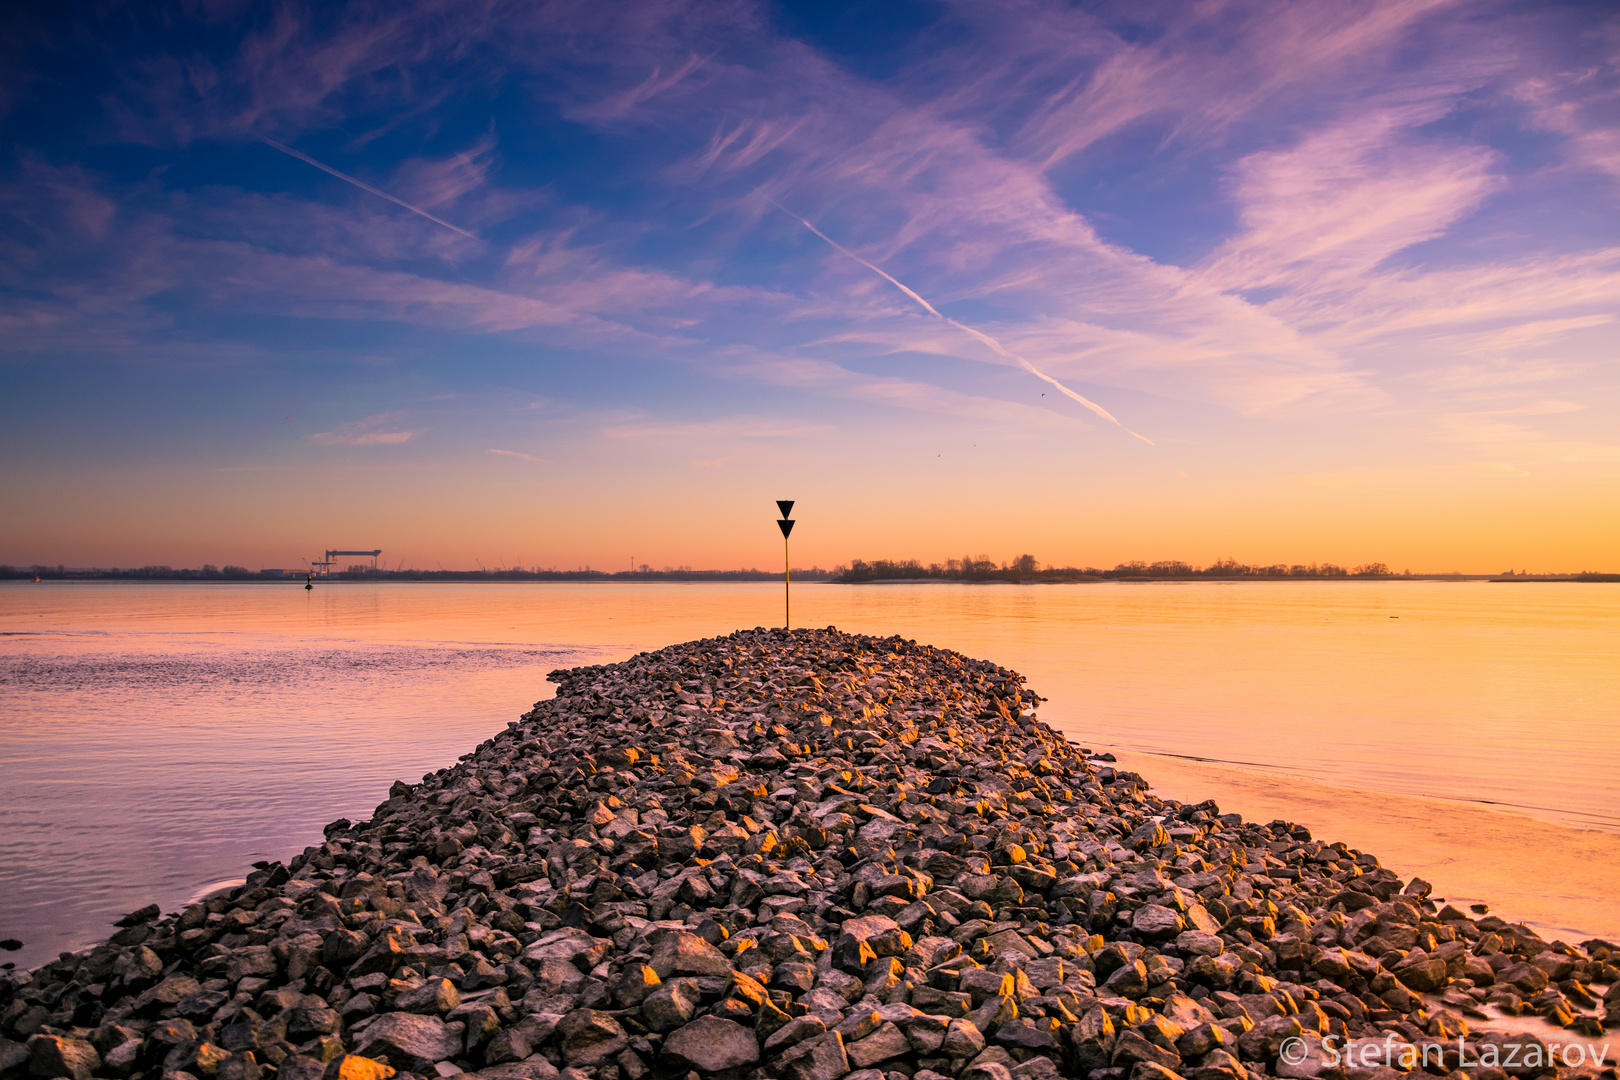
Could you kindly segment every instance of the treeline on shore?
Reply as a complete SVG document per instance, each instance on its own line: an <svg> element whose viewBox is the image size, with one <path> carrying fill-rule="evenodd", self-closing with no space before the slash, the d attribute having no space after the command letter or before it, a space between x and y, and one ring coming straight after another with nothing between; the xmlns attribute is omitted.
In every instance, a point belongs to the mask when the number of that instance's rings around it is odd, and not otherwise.
<svg viewBox="0 0 1620 1080"><path fill-rule="evenodd" d="M1175 560L1121 563L1112 568L1042 566L1032 555L1024 554L1001 565L984 555L924 565L918 559L868 561L857 559L833 568L832 581L842 583L888 580L1025 581L1081 581L1147 579L1246 578L1269 579L1308 578L1371 578L1413 576L1409 570L1397 575L1383 562L1372 562L1348 568L1331 563L1250 565L1227 558L1202 567Z"/></svg>
<svg viewBox="0 0 1620 1080"><path fill-rule="evenodd" d="M358 565L316 580L411 582L563 581L574 582L732 582L781 581L782 572L755 569L721 570L702 570L685 567L655 570L645 566L635 571L567 570L514 568L469 570L375 569ZM18 567L0 565L0 579L81 580L226 581L304 581L306 570L253 571L241 566L205 564L202 568L178 568L156 565L133 568L69 568L61 565ZM829 581L832 572L819 567L791 570L795 580Z"/></svg>
<svg viewBox="0 0 1620 1080"><path fill-rule="evenodd" d="M1112 568L1042 566L1032 555L1024 554L1000 565L984 554L925 565L916 559L867 561L858 559L832 568L830 581L849 584L879 581L1054 582L1220 579L1276 580L1343 579L1441 579L1488 578L1500 581L1533 581L1620 582L1620 575L1588 571L1572 574L1533 575L1508 571L1498 576L1451 573L1414 573L1409 568L1395 573L1384 562L1372 562L1346 567L1331 563L1248 565L1226 557L1201 568L1178 560L1121 563Z"/></svg>
<svg viewBox="0 0 1620 1080"><path fill-rule="evenodd" d="M1585 571L1573 574L1532 574L1508 572L1498 576L1437 573L1392 572L1384 563L1369 563L1347 568L1330 563L1252 566L1225 558L1202 568L1178 561L1120 563L1113 568L1041 566L1032 556L1026 555L1002 564L981 556L924 565L918 560L853 560L829 570L818 567L792 569L793 580L852 584L877 581L1062 582L1219 579L1223 580L1487 578L1498 581L1620 582L1620 574ZM687 567L617 571L504 568L469 570L376 569L354 565L317 581L448 582L532 581L537 582L746 582L781 581L781 572L755 569L701 570ZM21 567L0 564L0 580L133 580L215 582L304 582L306 570L254 570L234 565L187 568L153 565L134 568L73 568L38 564Z"/></svg>

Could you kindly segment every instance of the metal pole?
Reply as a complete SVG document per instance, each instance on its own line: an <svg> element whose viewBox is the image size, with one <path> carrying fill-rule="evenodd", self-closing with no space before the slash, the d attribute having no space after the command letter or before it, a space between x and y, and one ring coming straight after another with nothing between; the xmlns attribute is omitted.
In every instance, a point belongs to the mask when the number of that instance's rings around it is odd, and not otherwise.
<svg viewBox="0 0 1620 1080"><path fill-rule="evenodd" d="M784 630L791 630L790 610L790 583L789 536L795 523L789 516L794 505L794 500L778 500L777 503L781 516L777 523L784 539Z"/></svg>

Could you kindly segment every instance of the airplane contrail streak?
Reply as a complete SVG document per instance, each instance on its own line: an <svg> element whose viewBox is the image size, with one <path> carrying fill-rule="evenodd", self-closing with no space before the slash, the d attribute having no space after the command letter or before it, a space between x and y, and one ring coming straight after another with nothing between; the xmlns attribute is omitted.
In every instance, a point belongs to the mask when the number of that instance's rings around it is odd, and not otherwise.
<svg viewBox="0 0 1620 1080"><path fill-rule="evenodd" d="M941 313L922 296L876 265L866 260L832 239L805 219L793 213L774 200L770 200L778 209L799 221L810 231L841 253L882 277L934 316L983 343L999 354L1014 361L1027 372L1048 383L1066 396L1117 426L1124 427L1119 420L1101 406L1084 397L1038 369L1028 360L1006 348L993 337ZM1127 432L1136 438L1151 445L1157 444L1126 427Z"/></svg>
<svg viewBox="0 0 1620 1080"><path fill-rule="evenodd" d="M394 196L369 185L358 179L329 166L288 146L262 135L258 135L259 140L272 147L377 196L381 197L448 229L481 243L481 238L426 211Z"/></svg>

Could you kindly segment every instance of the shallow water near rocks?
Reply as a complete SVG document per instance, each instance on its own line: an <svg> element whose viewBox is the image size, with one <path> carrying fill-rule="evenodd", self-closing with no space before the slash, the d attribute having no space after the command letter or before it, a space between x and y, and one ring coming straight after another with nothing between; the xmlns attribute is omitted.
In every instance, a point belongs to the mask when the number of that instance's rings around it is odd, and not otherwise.
<svg viewBox="0 0 1620 1080"><path fill-rule="evenodd" d="M325 821L368 816L391 782L447 766L551 692L543 677L552 668L614 661L647 648L781 621L779 585L319 585L75 584L0 583L0 935L27 943L9 958L27 967L104 936L113 917L155 900L167 910L260 859L283 858L318 840ZM1310 804L1312 828L1393 860L1372 838L1412 827L1456 830L1450 849L1473 851L1435 883L1510 908L1483 890L1504 877L1502 865L1483 866L1504 837L1534 837L1534 863L1516 876L1549 895L1540 924L1620 935L1620 905L1574 881L1607 876L1620 835L1620 588L1576 585L1394 582L1186 584L1182 585L795 587L795 623L910 637L1017 668L1048 701L1041 717L1088 746L1126 751L1151 781L1163 761L1168 795L1197 798L1201 775L1258 804L1266 785ZM1434 819L1415 812L1381 825L1366 807L1381 793L1435 804ZM1228 767L1186 762L1187 757L1244 763L1261 779L1233 785ZM1501 857L1526 858L1522 844Z"/></svg>

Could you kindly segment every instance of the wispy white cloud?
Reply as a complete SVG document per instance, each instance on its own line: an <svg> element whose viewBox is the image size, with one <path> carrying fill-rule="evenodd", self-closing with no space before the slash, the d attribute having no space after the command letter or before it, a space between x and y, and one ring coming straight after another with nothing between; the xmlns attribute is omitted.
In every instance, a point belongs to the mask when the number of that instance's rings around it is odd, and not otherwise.
<svg viewBox="0 0 1620 1080"><path fill-rule="evenodd" d="M1440 235L1503 184L1495 169L1498 155L1488 148L1442 140L1421 140L1411 130L1444 117L1450 104L1431 101L1409 106L1364 111L1341 123L1312 132L1294 146L1257 153L1241 159L1232 171L1242 231L1214 252L1199 270L1202 279L1223 292L1275 288L1337 300L1394 255Z"/></svg>
<svg viewBox="0 0 1620 1080"><path fill-rule="evenodd" d="M404 444L420 433L421 429L404 428L400 425L406 416L402 411L377 414L341 425L329 432L315 433L309 436L312 441L325 445L344 446L361 446Z"/></svg>
<svg viewBox="0 0 1620 1080"><path fill-rule="evenodd" d="M710 57L688 54L685 58L668 64L655 65L643 81L631 87L610 94L599 102L577 108L574 112L578 117L599 122L613 121L623 118L643 104L675 87L700 70Z"/></svg>
<svg viewBox="0 0 1620 1080"><path fill-rule="evenodd" d="M490 130L463 149L441 158L419 158L408 162L396 172L396 180L417 203L436 207L454 203L467 195L485 191L490 184L497 143L496 135Z"/></svg>
<svg viewBox="0 0 1620 1080"><path fill-rule="evenodd" d="M1027 363L1090 406L1131 393L1275 416L1368 409L1407 394L1454 395L1492 385L1509 394L1588 373L1596 361L1551 353L1608 325L1620 294L1620 256L1609 240L1481 239L1472 223L1523 188L1525 171L1457 117L1463 108L1508 100L1582 162L1607 169L1610 83L1522 46L1526 30L1552 34L1532 13L1494 19L1447 0L1214 4L1133 9L1128 33L1109 8L1030 0L951 6L941 35L889 77L874 80L781 33L765 8L747 0L656 0L643 4L504 9L430 2L391 11L357 4L320 28L290 8L248 35L235 60L157 61L121 132L156 143L266 132L287 143L386 101L400 117L421 116L448 92L444 50L489 49L479 79L515 74L537 103L620 143L645 187L638 205L552 207L541 177L502 177L492 130L450 154L367 171L429 221L508 239L473 266L460 239L384 208L310 205L285 196L209 193L143 203L81 174L69 177L36 241L4 240L12 277L32 286L0 312L0 329L40 349L84 334L89 313L109 342L162 332L178 290L217 310L424 326L563 347L997 424L1063 424L1062 417L954 387L946 371L900 379L858 374L856 358L899 353ZM1230 232L1180 256L1150 255L1086 210L1092 182L1143 188L1144 218L1181 209L1153 183L1183 184L1200 175L1226 178L1187 198L1209 219L1230 212ZM772 198L798 208L907 292L901 294L787 232L767 209ZM960 316L961 336L924 329L903 298ZM405 120L386 109L348 144L358 152ZM84 272L30 274L51 256ZM520 215L544 201L551 211L540 226Z"/></svg>
<svg viewBox="0 0 1620 1080"><path fill-rule="evenodd" d="M1540 128L1563 136L1566 161L1577 167L1595 170L1620 181L1620 61L1615 50L1620 50L1620 32L1611 27L1593 28L1608 38L1608 55L1600 63L1569 72L1535 73L1518 83L1513 92L1528 108L1532 124Z"/></svg>

